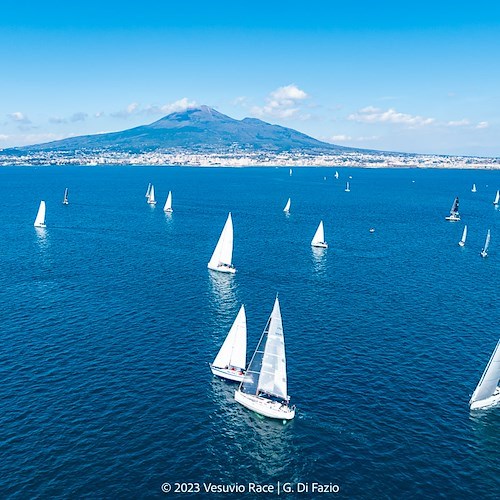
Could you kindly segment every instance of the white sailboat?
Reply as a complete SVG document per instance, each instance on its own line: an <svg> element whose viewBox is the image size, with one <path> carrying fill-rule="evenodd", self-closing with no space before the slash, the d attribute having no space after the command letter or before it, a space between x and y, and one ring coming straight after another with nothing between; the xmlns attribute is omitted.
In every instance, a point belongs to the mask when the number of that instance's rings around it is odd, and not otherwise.
<svg viewBox="0 0 500 500"><path fill-rule="evenodd" d="M500 403L500 388L498 385L500 378L500 340L499 340L482 375L482 376L469 402L470 410L481 409L495 405Z"/></svg>
<svg viewBox="0 0 500 500"><path fill-rule="evenodd" d="M295 415L295 406L288 405L290 398L287 393L287 377L285 348L282 321L278 297L276 298L272 312L248 367L243 380L235 394L235 400L247 408L267 417L290 421Z"/></svg>
<svg viewBox="0 0 500 500"><path fill-rule="evenodd" d="M46 226L45 220L46 214L46 206L45 201L41 200L36 218L34 222L34 227L45 228Z"/></svg>
<svg viewBox="0 0 500 500"><path fill-rule="evenodd" d="M462 237L458 244L459 246L464 247L466 241L467 233L467 225L465 225L464 228L463 232Z"/></svg>
<svg viewBox="0 0 500 500"><path fill-rule="evenodd" d="M484 246L480 254L483 258L488 256L488 250L490 242L490 229L488 229L488 230Z"/></svg>
<svg viewBox="0 0 500 500"><path fill-rule="evenodd" d="M323 221L320 221L320 222L311 242L311 245L315 247L323 248L327 248L328 244L325 242Z"/></svg>
<svg viewBox="0 0 500 500"><path fill-rule="evenodd" d="M346 183L345 193L346 192L350 192L350 184L348 180Z"/></svg>
<svg viewBox="0 0 500 500"><path fill-rule="evenodd" d="M164 212L170 213L173 212L172 205L172 195L171 191L169 191L164 207Z"/></svg>
<svg viewBox="0 0 500 500"><path fill-rule="evenodd" d="M151 183L149 183L148 186L145 196L147 198L149 198L151 187Z"/></svg>
<svg viewBox="0 0 500 500"><path fill-rule="evenodd" d="M232 264L233 242L233 227L231 213L229 212L227 219L217 244L207 267L211 270L228 273L234 273L237 271Z"/></svg>
<svg viewBox="0 0 500 500"><path fill-rule="evenodd" d="M337 170L334 175L335 179L338 179L339 178L339 174Z"/></svg>
<svg viewBox="0 0 500 500"><path fill-rule="evenodd" d="M69 192L68 188L65 188L64 196L63 199L62 203L65 205L67 205L69 204L68 197L68 192Z"/></svg>
<svg viewBox="0 0 500 500"><path fill-rule="evenodd" d="M246 363L246 353L247 333L246 318L244 305L242 305L235 320L232 325L230 330L216 357L210 367L213 374L222 378L240 382L243 380Z"/></svg>
<svg viewBox="0 0 500 500"><path fill-rule="evenodd" d="M156 205L155 194L155 192L154 185L151 185L149 192L149 197L148 195L147 203L151 205Z"/></svg>
<svg viewBox="0 0 500 500"><path fill-rule="evenodd" d="M493 203L496 206L498 206L500 202L500 190L497 190Z"/></svg>
<svg viewBox="0 0 500 500"><path fill-rule="evenodd" d="M293 173L291 168L290 167L289 174L291 177Z"/></svg>
<svg viewBox="0 0 500 500"><path fill-rule="evenodd" d="M471 192L475 193L476 192L477 192L476 186L474 182L471 189Z"/></svg>
<svg viewBox="0 0 500 500"><path fill-rule="evenodd" d="M283 210L283 212L288 213L290 212L291 200L290 198L289 198Z"/></svg>
<svg viewBox="0 0 500 500"><path fill-rule="evenodd" d="M454 201L450 210L450 215L444 218L446 219L444 220L453 221L451 222L460 221L460 215L458 211L459 205L459 200L458 196L457 196Z"/></svg>

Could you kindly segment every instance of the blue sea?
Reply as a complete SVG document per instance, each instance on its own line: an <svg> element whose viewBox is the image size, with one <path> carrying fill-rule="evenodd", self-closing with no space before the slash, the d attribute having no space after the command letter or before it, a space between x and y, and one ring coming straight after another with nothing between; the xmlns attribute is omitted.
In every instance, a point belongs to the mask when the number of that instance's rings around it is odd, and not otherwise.
<svg viewBox="0 0 500 500"><path fill-rule="evenodd" d="M0 494L2 498L196 498L197 493L175 493L176 483L224 485L240 485L247 493L204 495L213 498L275 498L278 493L248 493L249 484L276 487L289 482L295 493L279 495L297 499L299 488L309 487L309 498L498 498L500 487L500 408L470 413L467 403L499 338L500 213L491 203L500 184L500 171L462 170L294 168L291 177L288 168L15 167L0 169L0 297L1 319L0 369ZM280 297L288 366L288 391L297 409L296 418L285 425L253 414L234 401L235 385L212 377L208 364L213 360L242 303L247 307L249 357L271 313L276 292ZM234 225L234 277L210 272L206 266L230 210ZM309 243L321 219L329 249L314 252ZM35 231L33 223L41 199L47 203L47 230ZM460 197L461 222L451 223L444 220L456 195ZM158 206L149 207L144 196L149 181L155 185ZM312 494L312 483L335 485L339 493ZM173 215L164 215L162 208L169 189L173 192ZM479 255L489 228L492 236L488 259ZM470 231L465 248L457 246L465 223ZM288 196L293 200L289 217L282 212ZM69 188L69 206L61 205L65 187ZM163 494L164 482L174 489ZM348 179L352 192L343 192Z"/></svg>

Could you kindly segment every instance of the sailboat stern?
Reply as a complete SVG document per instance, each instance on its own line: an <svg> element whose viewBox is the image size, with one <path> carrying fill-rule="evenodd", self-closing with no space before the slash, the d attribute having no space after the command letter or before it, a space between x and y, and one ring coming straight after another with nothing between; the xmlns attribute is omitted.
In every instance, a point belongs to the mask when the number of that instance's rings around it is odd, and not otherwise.
<svg viewBox="0 0 500 500"><path fill-rule="evenodd" d="M235 400L243 406L250 410L267 417L282 420L292 420L295 416L295 407L290 407L287 402L279 402L260 396L244 393L239 390L235 392Z"/></svg>
<svg viewBox="0 0 500 500"><path fill-rule="evenodd" d="M233 381L240 382L244 379L245 374L243 370L234 367L228 368L222 368L216 367L210 363L210 368L213 374L218 377Z"/></svg>
<svg viewBox="0 0 500 500"><path fill-rule="evenodd" d="M470 403L470 410L484 409L500 404L500 387L497 387L493 395L487 398L480 400L475 401Z"/></svg>

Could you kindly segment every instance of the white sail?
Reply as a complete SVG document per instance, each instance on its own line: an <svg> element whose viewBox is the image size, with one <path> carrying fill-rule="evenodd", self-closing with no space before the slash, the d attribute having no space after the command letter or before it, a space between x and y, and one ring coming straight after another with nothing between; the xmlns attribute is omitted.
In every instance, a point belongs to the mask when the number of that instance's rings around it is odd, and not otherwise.
<svg viewBox="0 0 500 500"><path fill-rule="evenodd" d="M460 246L464 246L466 241L467 235L467 225L465 225L464 228L463 232L462 237L459 243Z"/></svg>
<svg viewBox="0 0 500 500"><path fill-rule="evenodd" d="M169 191L164 207L164 211L167 212L172 212L172 195L171 191Z"/></svg>
<svg viewBox="0 0 500 500"><path fill-rule="evenodd" d="M68 199L68 192L69 192L68 188L65 188L64 197L63 196L63 201L62 203L66 205L68 205L69 204Z"/></svg>
<svg viewBox="0 0 500 500"><path fill-rule="evenodd" d="M291 176L292 176L292 172L293 173L291 168L290 167L289 174Z"/></svg>
<svg viewBox="0 0 500 500"><path fill-rule="evenodd" d="M499 205L500 199L500 190L497 190L494 201L493 202L494 205Z"/></svg>
<svg viewBox="0 0 500 500"><path fill-rule="evenodd" d="M148 186L145 196L147 198L149 198L151 187L151 183L149 183Z"/></svg>
<svg viewBox="0 0 500 500"><path fill-rule="evenodd" d="M213 366L217 368L237 368L241 370L244 370L246 366L246 353L247 333L246 318L244 305L242 305L232 326L213 363Z"/></svg>
<svg viewBox="0 0 500 500"><path fill-rule="evenodd" d="M471 192L475 193L476 191L477 193L477 191L475 183L472 185Z"/></svg>
<svg viewBox="0 0 500 500"><path fill-rule="evenodd" d="M460 215L458 211L459 207L459 199L460 198L456 197L453 202L452 206L450 210L450 215L444 218L446 219L446 220L455 222L460 220Z"/></svg>
<svg viewBox="0 0 500 500"><path fill-rule="evenodd" d="M151 204L156 204L155 196L155 192L154 185L151 185L151 186L148 198L148 203Z"/></svg>
<svg viewBox="0 0 500 500"><path fill-rule="evenodd" d="M291 203L291 199L289 198L283 210L285 212L289 212L290 210Z"/></svg>
<svg viewBox="0 0 500 500"><path fill-rule="evenodd" d="M488 399L495 395L499 395L498 384L500 377L500 340L499 340L482 375L482 376L471 398L469 403L472 409L482 407L488 405ZM499 397L495 402L492 397L490 401L493 403L500 401Z"/></svg>
<svg viewBox="0 0 500 500"><path fill-rule="evenodd" d="M45 221L46 211L46 206L45 201L41 200L38 211L34 224L35 227L46 227Z"/></svg>
<svg viewBox="0 0 500 500"><path fill-rule="evenodd" d="M316 246L323 246L325 245L325 241L324 230L323 221L320 221L320 222L311 242L311 245Z"/></svg>
<svg viewBox="0 0 500 500"><path fill-rule="evenodd" d="M337 170L334 175L335 179L338 179L339 178L339 174Z"/></svg>
<svg viewBox="0 0 500 500"><path fill-rule="evenodd" d="M490 240L490 231L489 228L487 234L484 247L482 253L487 254L488 248L489 248Z"/></svg>
<svg viewBox="0 0 500 500"><path fill-rule="evenodd" d="M346 183L345 193L346 192L350 192L350 184L348 180Z"/></svg>
<svg viewBox="0 0 500 500"><path fill-rule="evenodd" d="M233 228L231 212L229 212L227 219L217 244L207 267L214 270L220 270L220 267L231 267L232 262L233 244Z"/></svg>

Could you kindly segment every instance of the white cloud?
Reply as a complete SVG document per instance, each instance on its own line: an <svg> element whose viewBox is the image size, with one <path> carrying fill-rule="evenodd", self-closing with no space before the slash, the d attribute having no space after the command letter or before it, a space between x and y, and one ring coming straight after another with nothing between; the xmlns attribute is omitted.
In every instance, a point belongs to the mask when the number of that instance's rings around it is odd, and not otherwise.
<svg viewBox="0 0 500 500"><path fill-rule="evenodd" d="M8 140L9 138L9 136L4 134L0 134L0 141L2 141L3 142Z"/></svg>
<svg viewBox="0 0 500 500"><path fill-rule="evenodd" d="M170 113L184 111L187 109L194 108L198 106L196 101L190 101L185 97L170 104L166 104L160 107L161 112L169 114Z"/></svg>
<svg viewBox="0 0 500 500"><path fill-rule="evenodd" d="M478 129L482 129L487 128L489 127L489 123L485 121L482 121L477 124L475 128Z"/></svg>
<svg viewBox="0 0 500 500"><path fill-rule="evenodd" d="M335 135L329 138L331 139L328 140L335 142L343 142L352 140L352 137L347 135L342 134L340 135Z"/></svg>
<svg viewBox="0 0 500 500"><path fill-rule="evenodd" d="M463 120L455 121L449 121L447 124L448 126L453 127L466 126L470 125L470 121L466 119L461 119Z"/></svg>
<svg viewBox="0 0 500 500"><path fill-rule="evenodd" d="M368 106L348 116L348 120L364 123L382 123L401 124L412 127L425 126L435 122L435 118L426 118L418 115L414 115L398 112L392 108L385 110L371 106Z"/></svg>
<svg viewBox="0 0 500 500"><path fill-rule="evenodd" d="M139 104L135 102L131 103L123 110L111 113L111 116L117 118L126 118L135 113L138 108L139 108Z"/></svg>
<svg viewBox="0 0 500 500"><path fill-rule="evenodd" d="M254 106L251 111L252 114L259 117L268 116L280 118L289 118L298 114L300 110L300 102L309 97L307 93L300 89L295 84L289 84L291 85L284 86L272 91L266 99L266 103L263 107Z"/></svg>
<svg viewBox="0 0 500 500"><path fill-rule="evenodd" d="M28 124L31 123L31 122L28 117L21 112L14 112L7 115L12 120L18 123Z"/></svg>

